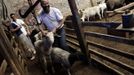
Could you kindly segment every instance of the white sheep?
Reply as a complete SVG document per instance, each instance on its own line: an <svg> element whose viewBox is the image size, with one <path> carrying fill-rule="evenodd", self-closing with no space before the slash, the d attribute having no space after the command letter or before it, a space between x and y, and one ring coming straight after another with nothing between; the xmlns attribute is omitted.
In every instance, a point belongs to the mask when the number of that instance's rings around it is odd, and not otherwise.
<svg viewBox="0 0 134 75"><path fill-rule="evenodd" d="M40 56L44 55L46 58L46 56L50 56L50 58L51 56L50 61L52 57L52 61L55 63L60 63L66 70L68 74L69 75L71 75L70 70L71 64L72 66L74 62L79 60L83 60L82 61L84 60L82 59L86 57L82 54L80 53L75 52L77 53L70 53L67 51L57 47L52 47L52 46L54 42L54 34L52 32L48 32L44 38L41 39L43 40L39 40L35 42L35 48L36 46L39 50L40 52L41 50ZM47 63L46 63L47 62L47 59L42 59L45 60L44 62L45 63L44 66L44 69L48 70L47 69ZM40 58L42 58L41 56Z"/></svg>
<svg viewBox="0 0 134 75"><path fill-rule="evenodd" d="M98 5L100 7L101 13L101 17L104 17L104 10L108 8L107 7L106 3L102 3Z"/></svg>
<svg viewBox="0 0 134 75"><path fill-rule="evenodd" d="M96 14L100 17L98 18L101 19L100 8L99 6L93 6L95 7L89 7L84 10L85 11L81 11L82 13L82 18L81 16L82 21L86 21L85 20L86 17L89 22L89 18L92 16L95 16Z"/></svg>

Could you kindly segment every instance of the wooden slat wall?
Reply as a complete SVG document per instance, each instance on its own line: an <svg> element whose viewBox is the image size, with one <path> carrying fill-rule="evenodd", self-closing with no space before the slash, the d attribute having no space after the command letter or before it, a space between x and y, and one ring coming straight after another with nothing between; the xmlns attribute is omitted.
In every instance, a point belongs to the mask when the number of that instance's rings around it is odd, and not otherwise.
<svg viewBox="0 0 134 75"><path fill-rule="evenodd" d="M5 60L3 62L0 67L1 72L0 73L3 75L4 75L3 72L5 72L6 68L7 64L8 64L11 68L14 74L15 75L27 75L26 69L23 63L23 66L22 64L22 60L24 59L20 59L19 61L19 58L18 51L14 50L14 48L13 48L11 43L8 39L2 28L0 26L0 42L1 40L0 45L0 50L1 48L0 53L1 55L2 53L2 57L3 56ZM6 61L7 63L6 65Z"/></svg>
<svg viewBox="0 0 134 75"><path fill-rule="evenodd" d="M6 60L3 60L1 65L0 66L0 75L4 75L5 72L8 64L7 64Z"/></svg>
<svg viewBox="0 0 134 75"><path fill-rule="evenodd" d="M123 69L126 70L131 73L134 73L134 66L131 66L126 63L124 63L120 61L115 58L108 56L102 53L96 51L89 48L88 48L89 50L89 54L92 54L109 62L117 66L118 66ZM97 38L99 38L107 40L114 41L116 42L125 44L130 45L134 45L134 40L122 37L110 35L100 33L92 32L88 32L86 31L82 34L85 34L85 36L91 36ZM132 60L133 62L134 58L134 54L130 53L120 50L110 47L104 45L98 44L94 42L91 41L93 40L86 40L86 37L85 39L88 44L89 45L93 46L102 50L103 51L105 51L116 54L117 55L127 58L128 60ZM76 33L75 32L72 26L73 26L73 25L70 20L70 22L68 21L66 21L65 24L66 25L71 25L71 26L65 27L66 33L67 33L66 35L68 44L75 49L78 49L80 47L76 35L72 35ZM83 27L80 28L95 26L96 27L103 27L108 28L115 27L110 25L112 24L110 23L100 23L100 24L96 22L83 22L82 25ZM111 67L110 66L105 64L104 62L100 62L98 59L90 57L92 58L90 59L92 59L97 62L101 64L109 69L110 69L116 73L120 75L124 75L124 73ZM128 30L126 31L121 31L125 33L125 32L129 32L134 33L134 31ZM112 25L116 25L116 22L115 24L113 23ZM72 27L70 28L67 27ZM119 24L118 22L117 24Z"/></svg>

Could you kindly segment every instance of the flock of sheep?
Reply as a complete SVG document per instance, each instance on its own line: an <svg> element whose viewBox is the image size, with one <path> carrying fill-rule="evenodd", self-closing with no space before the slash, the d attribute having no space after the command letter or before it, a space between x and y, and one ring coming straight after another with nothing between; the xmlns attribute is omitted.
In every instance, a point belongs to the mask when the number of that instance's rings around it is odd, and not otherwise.
<svg viewBox="0 0 134 75"><path fill-rule="evenodd" d="M107 7L105 2L100 3L98 6L89 7L83 10L80 10L80 11L82 14L81 20L84 21L85 21L85 17L89 22L89 18L96 15L96 13L99 17L100 20L103 16L104 12L104 11Z"/></svg>
<svg viewBox="0 0 134 75"><path fill-rule="evenodd" d="M90 18L91 17L92 17L96 15L100 18L98 19L102 19L104 16L103 17L104 11L104 10L108 9L109 10L113 10L127 4L131 2L133 2L133 0L97 0L99 1L96 3L100 3L96 6L90 7L88 7L82 10L79 10L79 11L82 15L81 20L84 21L85 21L86 18L89 22Z"/></svg>

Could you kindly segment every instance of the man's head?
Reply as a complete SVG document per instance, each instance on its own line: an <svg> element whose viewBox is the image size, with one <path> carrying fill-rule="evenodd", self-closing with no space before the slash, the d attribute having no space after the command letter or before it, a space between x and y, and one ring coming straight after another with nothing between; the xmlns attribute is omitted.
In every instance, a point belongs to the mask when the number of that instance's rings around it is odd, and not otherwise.
<svg viewBox="0 0 134 75"><path fill-rule="evenodd" d="M17 18L15 14L16 13L11 13L10 16L11 19L15 21Z"/></svg>
<svg viewBox="0 0 134 75"><path fill-rule="evenodd" d="M48 0L41 0L41 5L45 13L49 13L50 11L50 6Z"/></svg>

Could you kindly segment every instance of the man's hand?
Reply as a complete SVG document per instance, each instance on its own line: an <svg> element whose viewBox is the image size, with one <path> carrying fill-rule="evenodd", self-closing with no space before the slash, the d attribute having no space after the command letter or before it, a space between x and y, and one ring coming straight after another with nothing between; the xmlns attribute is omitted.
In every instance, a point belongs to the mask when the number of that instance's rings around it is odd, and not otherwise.
<svg viewBox="0 0 134 75"><path fill-rule="evenodd" d="M55 28L50 32L56 33L57 29Z"/></svg>
<svg viewBox="0 0 134 75"><path fill-rule="evenodd" d="M49 31L45 31L41 32L43 36L46 36L48 32Z"/></svg>

